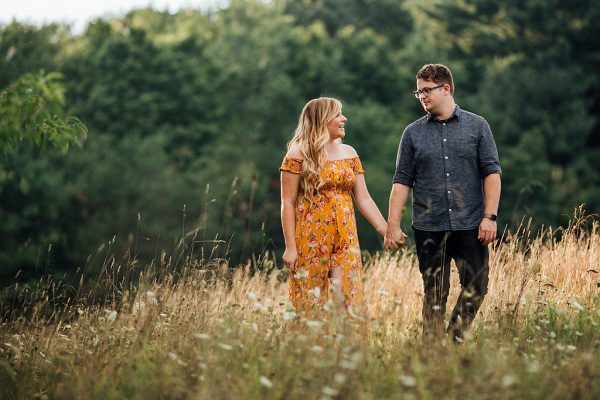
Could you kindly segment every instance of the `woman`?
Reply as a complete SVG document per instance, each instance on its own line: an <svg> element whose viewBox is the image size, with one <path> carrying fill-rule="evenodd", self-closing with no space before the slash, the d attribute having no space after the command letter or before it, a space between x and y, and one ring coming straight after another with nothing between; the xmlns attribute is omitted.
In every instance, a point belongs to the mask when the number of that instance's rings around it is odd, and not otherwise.
<svg viewBox="0 0 600 400"><path fill-rule="evenodd" d="M286 247L283 257L284 265L291 270L289 290L291 301L299 312L322 307L330 298L330 286L333 282L334 298L341 298L349 316L365 322L361 325L366 329L367 309L363 291L361 255L356 230L356 223L352 199L352 194L360 211L373 224L380 234L385 235L387 223L368 192L359 158L355 150L351 146L340 143L345 134L345 124L347 120L342 114L340 101L332 98L319 98L309 101L305 106L281 167L281 216Z"/></svg>

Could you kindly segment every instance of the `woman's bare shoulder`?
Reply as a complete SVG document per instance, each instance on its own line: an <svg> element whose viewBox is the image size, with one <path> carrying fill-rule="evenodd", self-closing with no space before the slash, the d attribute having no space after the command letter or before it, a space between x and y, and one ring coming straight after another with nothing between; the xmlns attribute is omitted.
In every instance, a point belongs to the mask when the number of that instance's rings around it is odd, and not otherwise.
<svg viewBox="0 0 600 400"><path fill-rule="evenodd" d="M302 160L304 159L304 155L303 155L301 150L296 146L292 146L288 151L285 157L292 158L294 158Z"/></svg>
<svg viewBox="0 0 600 400"><path fill-rule="evenodd" d="M345 144L341 144L342 148L343 151L346 158L353 158L358 156L357 152L356 151L352 146Z"/></svg>

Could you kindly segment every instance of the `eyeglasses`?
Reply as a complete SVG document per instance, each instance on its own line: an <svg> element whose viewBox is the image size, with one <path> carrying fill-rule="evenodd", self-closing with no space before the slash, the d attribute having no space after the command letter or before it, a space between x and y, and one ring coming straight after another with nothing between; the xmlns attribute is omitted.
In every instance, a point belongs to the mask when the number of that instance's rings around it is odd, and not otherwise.
<svg viewBox="0 0 600 400"><path fill-rule="evenodd" d="M429 88L425 88L419 91L413 91L413 93L418 100L422 94L427 95L429 95L433 89L441 88L442 87L446 85L444 84Z"/></svg>

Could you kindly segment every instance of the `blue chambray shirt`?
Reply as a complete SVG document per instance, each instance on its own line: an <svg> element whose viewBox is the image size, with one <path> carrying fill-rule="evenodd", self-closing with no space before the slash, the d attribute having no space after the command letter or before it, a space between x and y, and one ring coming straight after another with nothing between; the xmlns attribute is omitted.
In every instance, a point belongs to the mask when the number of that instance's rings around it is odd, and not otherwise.
<svg viewBox="0 0 600 400"><path fill-rule="evenodd" d="M401 138L393 182L412 187L412 224L414 228L426 231L452 231L473 229L478 227L483 217L485 204L482 179L492 173L501 173L496 145L490 127L484 118L455 106L455 111L449 119L441 121L429 114L407 126Z"/></svg>

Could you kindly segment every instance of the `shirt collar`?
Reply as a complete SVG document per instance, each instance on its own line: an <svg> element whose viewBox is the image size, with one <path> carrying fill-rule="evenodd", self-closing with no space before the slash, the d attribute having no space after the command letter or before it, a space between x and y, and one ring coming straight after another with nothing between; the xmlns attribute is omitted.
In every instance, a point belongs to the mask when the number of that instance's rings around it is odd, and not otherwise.
<svg viewBox="0 0 600 400"><path fill-rule="evenodd" d="M462 113L462 111L458 105L455 105L455 109L453 113L446 121L453 119L455 116L459 121ZM442 122L446 122L444 121L442 121L437 118L433 116L429 113L426 114L427 121L429 121L432 119L435 121Z"/></svg>

